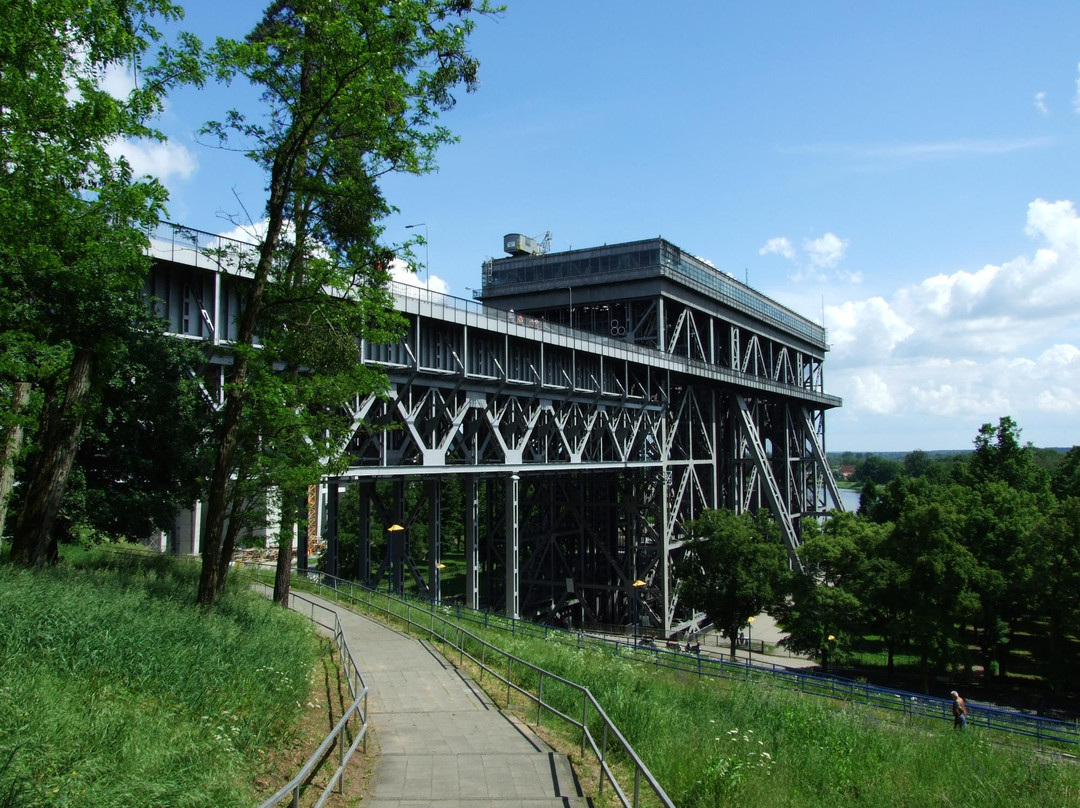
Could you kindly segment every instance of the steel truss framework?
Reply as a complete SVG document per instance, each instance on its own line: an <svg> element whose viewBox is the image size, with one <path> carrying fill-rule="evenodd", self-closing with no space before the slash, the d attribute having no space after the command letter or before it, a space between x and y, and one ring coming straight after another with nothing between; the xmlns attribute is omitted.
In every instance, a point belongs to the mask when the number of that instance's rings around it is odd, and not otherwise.
<svg viewBox="0 0 1080 808"><path fill-rule="evenodd" d="M636 599L652 625L669 635L694 624L695 616L680 606L672 568L685 538L684 525L708 508L771 509L794 559L803 519L819 517L840 503L824 454L824 411L841 403L823 391L824 342L817 346L743 312L718 312L672 295L633 298L633 287L622 283L626 298L598 292L579 298L574 325L599 324L600 335L555 324L573 312L539 304L529 313L498 309L410 287L395 286L396 307L409 319L408 335L396 345L363 344L364 362L384 368L391 384L388 398L365 397L345 404L357 428L348 448L354 460L347 474L326 480L328 563L337 569L337 499L345 486L361 487L359 578L398 587L409 576L439 597L440 543L433 539L418 549L407 540L412 528L426 523L426 536L440 536L441 489L448 478L460 475L465 489L466 603L569 624L629 623ZM179 336L225 342L238 298L232 273L182 257L157 240L155 272L147 290ZM374 558L370 536L392 525L406 528L389 536L382 558ZM404 512L406 485L423 486L416 508ZM214 370L207 377L208 395L215 396L222 379Z"/></svg>

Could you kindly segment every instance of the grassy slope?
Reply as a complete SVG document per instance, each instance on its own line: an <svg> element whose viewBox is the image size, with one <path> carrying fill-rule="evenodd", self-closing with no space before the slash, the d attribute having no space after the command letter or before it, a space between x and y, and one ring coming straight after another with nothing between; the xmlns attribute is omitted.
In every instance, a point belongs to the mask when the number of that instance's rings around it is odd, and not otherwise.
<svg viewBox="0 0 1080 808"><path fill-rule="evenodd" d="M69 567L33 572L0 565L0 805L137 806L249 806L255 802L250 763L292 724L307 693L317 646L307 622L239 589L229 590L213 612L205 613L193 606L197 567L170 563L168 558L152 558L139 564L127 559L113 560L110 570L91 560L86 570Z"/></svg>
<svg viewBox="0 0 1080 808"><path fill-rule="evenodd" d="M1080 805L1080 766L1039 756L1036 752L993 745L983 732L955 733L945 721L914 727L897 726L870 711L834 701L775 690L761 684L684 679L638 663L542 641L502 637L498 644L538 665L588 686L680 808L734 804L743 808L877 806L1057 806Z"/></svg>

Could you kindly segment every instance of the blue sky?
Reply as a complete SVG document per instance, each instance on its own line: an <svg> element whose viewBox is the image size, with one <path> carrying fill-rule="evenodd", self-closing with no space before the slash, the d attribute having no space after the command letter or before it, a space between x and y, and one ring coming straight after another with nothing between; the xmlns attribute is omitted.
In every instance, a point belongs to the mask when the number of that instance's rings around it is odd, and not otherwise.
<svg viewBox="0 0 1080 808"><path fill-rule="evenodd" d="M388 243L408 239L407 223L427 224L433 288L468 297L486 256L499 256L504 233L551 234L554 251L660 235L827 327L832 348L825 363L826 388L845 402L826 418L829 450L968 449L980 425L1010 414L1036 446L1080 445L1080 113L1080 4L1073 2L768 3L514 0L499 19L480 20L471 47L481 62L481 86L442 119L462 140L440 152L438 174L387 179L384 192L401 213L386 221ZM229 232L229 215L261 216L264 182L239 157L199 145L193 134L199 123L242 101L240 92L209 88L175 95L161 123L171 140L165 147L130 151L137 165L161 174L171 192L170 219L200 229ZM189 2L187 26L204 37L244 34L259 17L261 4Z"/></svg>

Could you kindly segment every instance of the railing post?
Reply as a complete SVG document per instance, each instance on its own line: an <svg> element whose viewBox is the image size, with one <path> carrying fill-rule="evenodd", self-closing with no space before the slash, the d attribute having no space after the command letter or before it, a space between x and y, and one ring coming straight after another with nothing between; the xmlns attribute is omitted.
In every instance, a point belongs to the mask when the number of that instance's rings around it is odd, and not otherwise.
<svg viewBox="0 0 1080 808"><path fill-rule="evenodd" d="M338 793L344 794L344 773L345 751L346 740L344 732L345 726L339 731L337 740L338 750L338 768L339 772L338 779Z"/></svg>
<svg viewBox="0 0 1080 808"><path fill-rule="evenodd" d="M588 701L588 692L583 690L583 702L582 725L581 754L584 756L585 750L585 745L587 729Z"/></svg>
<svg viewBox="0 0 1080 808"><path fill-rule="evenodd" d="M541 726L543 701L543 692L544 674L542 669L539 674L538 698L537 711L537 726Z"/></svg>
<svg viewBox="0 0 1080 808"><path fill-rule="evenodd" d="M600 761L600 773L599 778L598 793L602 793L605 771L604 765L606 761L606 751L608 736L608 725L605 720L602 743Z"/></svg>
<svg viewBox="0 0 1080 808"><path fill-rule="evenodd" d="M512 665L513 657L508 655L507 690L507 709L510 709L512 670Z"/></svg>

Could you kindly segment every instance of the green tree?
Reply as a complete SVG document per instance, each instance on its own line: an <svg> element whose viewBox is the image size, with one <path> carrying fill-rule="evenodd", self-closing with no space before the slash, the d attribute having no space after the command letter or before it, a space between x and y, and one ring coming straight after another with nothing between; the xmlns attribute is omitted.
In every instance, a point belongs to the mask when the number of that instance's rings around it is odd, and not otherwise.
<svg viewBox="0 0 1080 808"><path fill-rule="evenodd" d="M42 564L56 556L53 531L95 390L108 376L111 351L145 307L140 293L149 265L145 252L147 227L156 222L165 197L163 186L151 179L135 180L126 161L109 156L108 147L119 138L160 138L150 124L170 87L181 81L198 79L197 42L181 35L179 50L163 45L153 19L178 20L181 9L166 0L56 0L48 3L14 0L0 7L0 192L0 354L0 389L7 398L7 422L24 425L23 412L38 412L33 451L23 471L21 506L15 526L12 556L21 563ZM160 59L141 71L139 85L122 98L112 97L99 84L106 69L133 63L140 65L156 45ZM11 468L21 451L16 441L7 441L0 468ZM10 491L0 484L0 499Z"/></svg>
<svg viewBox="0 0 1080 808"><path fill-rule="evenodd" d="M795 579L791 597L779 606L776 615L779 626L789 634L784 643L794 652L814 654L826 666L841 659L855 641L873 630L885 637L890 654L899 638L896 603L886 596L897 575L879 551L891 526L879 525L850 512L836 512L818 529L809 529L798 551L806 574Z"/></svg>
<svg viewBox="0 0 1080 808"><path fill-rule="evenodd" d="M249 408L273 397L259 388L267 383L275 396L284 392L258 366L273 361L296 371L283 374L287 384L304 380L303 389L283 394L292 412L339 410L357 397L385 389L385 378L360 363L357 339L395 340L398 326L386 287L392 252L380 244L381 221L391 210L377 182L390 172L424 173L433 169L436 149L454 138L438 122L439 113L453 107L455 87L475 88L478 64L465 47L474 22L470 14L492 12L485 1L476 6L467 0L409 0L383 5L364 0L345 0L331 4L313 0L282 0L271 4L246 40L218 40L213 56L220 79L242 78L261 91L267 110L256 120L233 110L224 121L209 124L206 130L224 140L241 140L240 149L267 173L266 222L244 296L208 497L199 603L213 604L223 568L224 528L237 453L261 451L262 443L240 442ZM340 458L344 443L328 448L328 467ZM292 432L293 442L315 437L309 432Z"/></svg>
<svg viewBox="0 0 1080 808"><path fill-rule="evenodd" d="M1053 689L1058 692L1077 686L1076 665L1069 659L1067 637L1080 633L1080 498L1069 497L1057 503L1033 529L1033 534L1030 583L1033 617L1046 622L1048 677Z"/></svg>
<svg viewBox="0 0 1080 808"><path fill-rule="evenodd" d="M900 565L897 593L905 604L904 626L919 658L925 688L929 688L929 678L932 670L943 670L952 664L965 662L964 644L961 640L963 629L979 611L979 599L973 585L979 563L964 544L964 497L960 489L952 488L943 495L924 499L908 498L883 549Z"/></svg>
<svg viewBox="0 0 1080 808"><path fill-rule="evenodd" d="M81 525L111 536L122 536L136 540L172 526L177 510L201 497L207 433L213 412L189 372L204 360L201 346L161 336L161 328L147 313L144 328L133 328L122 343L115 344L109 364L111 372L96 391L75 463L82 486L82 507L76 510L69 494L62 510L65 522Z"/></svg>
<svg viewBox="0 0 1080 808"><path fill-rule="evenodd" d="M915 450L905 455L903 462L903 473L909 476L915 477L924 475L933 461L930 458L923 450Z"/></svg>
<svg viewBox="0 0 1080 808"><path fill-rule="evenodd" d="M1080 498L1080 446L1073 446L1064 456L1054 472L1051 483L1052 492L1058 499L1062 500L1072 497Z"/></svg>
<svg viewBox="0 0 1080 808"><path fill-rule="evenodd" d="M886 484L902 472L903 467L900 462L875 455L869 455L856 467L855 480L861 482L872 481L879 484Z"/></svg>
<svg viewBox="0 0 1080 808"><path fill-rule="evenodd" d="M988 480L968 488L964 509L964 543L978 564L972 584L979 597L980 606L976 622L985 670L992 670L994 661L999 675L1005 676L1009 667L1009 643L1017 627L1030 613L1033 556L1037 551L1033 530L1040 523L1044 509L1048 510L1053 500L1047 495L1017 489L1002 480Z"/></svg>
<svg viewBox="0 0 1080 808"><path fill-rule="evenodd" d="M1036 464L1033 449L1030 443L1020 444L1020 427L1008 416L1002 416L997 427L987 423L982 425L974 441L975 450L969 461L969 469L974 481L999 480L1019 490L1030 491L1046 491L1049 484L1049 474Z"/></svg>
<svg viewBox="0 0 1080 808"><path fill-rule="evenodd" d="M725 510L709 510L688 526L691 538L685 547L685 556L676 564L675 574L679 582L679 599L692 609L701 612L729 638L731 655L734 659L739 631L747 624L748 618L777 607L791 582L787 556L774 521L764 515L738 514Z"/></svg>

